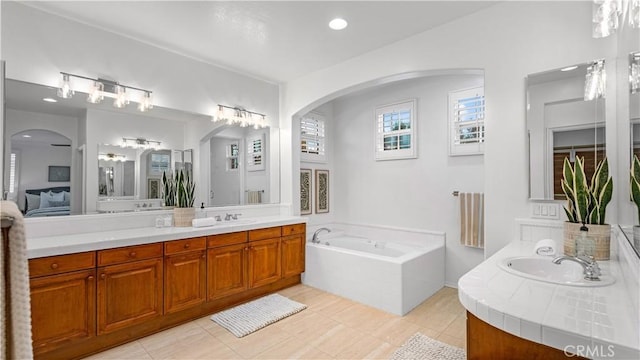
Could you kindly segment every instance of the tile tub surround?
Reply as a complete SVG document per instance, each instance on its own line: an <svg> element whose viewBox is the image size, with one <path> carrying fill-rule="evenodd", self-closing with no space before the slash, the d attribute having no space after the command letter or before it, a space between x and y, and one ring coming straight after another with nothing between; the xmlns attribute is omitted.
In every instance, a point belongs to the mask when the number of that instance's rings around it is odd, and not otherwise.
<svg viewBox="0 0 640 360"><path fill-rule="evenodd" d="M115 230L98 231L49 236L31 237L27 228L27 246L28 258L34 258L98 250L134 245L146 244L181 239L235 232L278 226L289 225L306 222L305 218L290 216L266 216L257 218L251 218L252 223L246 223L230 221L222 222L210 227L195 228L191 227L172 227L156 228L148 225L143 227Z"/></svg>
<svg viewBox="0 0 640 360"><path fill-rule="evenodd" d="M621 265L616 259L599 263L604 273L610 274L616 278L616 283L606 287L583 288L559 285L527 279L508 273L497 266L498 262L505 258L517 256L533 256L534 242L517 241L511 243L462 277L458 284L460 301L467 310L483 321L497 328L522 338L562 350L568 345L582 345L606 350L600 353L606 357L609 344L614 346L615 358L624 359L640 359L640 323L637 316L629 316L636 313L634 299L628 295L634 285L637 292L637 285L627 283L622 275Z"/></svg>

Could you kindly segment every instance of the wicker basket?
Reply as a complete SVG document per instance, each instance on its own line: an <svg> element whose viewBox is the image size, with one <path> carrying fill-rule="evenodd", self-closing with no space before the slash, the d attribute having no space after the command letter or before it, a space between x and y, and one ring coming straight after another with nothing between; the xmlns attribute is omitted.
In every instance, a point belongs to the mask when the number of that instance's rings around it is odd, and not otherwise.
<svg viewBox="0 0 640 360"><path fill-rule="evenodd" d="M191 207L189 208L173 208L174 216L174 226L179 227L192 227L192 221L195 217L195 208Z"/></svg>
<svg viewBox="0 0 640 360"><path fill-rule="evenodd" d="M610 260L610 249L611 227L610 225L601 225L587 224L588 232L589 236L595 240L595 252L594 256L595 260ZM564 222L564 252L566 255L575 256L576 254L575 244L576 240L580 235L580 229L583 224L577 223Z"/></svg>

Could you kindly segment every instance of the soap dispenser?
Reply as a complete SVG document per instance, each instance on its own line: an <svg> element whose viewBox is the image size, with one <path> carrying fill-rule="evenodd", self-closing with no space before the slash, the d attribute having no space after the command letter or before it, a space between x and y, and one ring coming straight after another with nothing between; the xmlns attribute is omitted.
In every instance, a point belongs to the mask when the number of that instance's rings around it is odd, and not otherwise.
<svg viewBox="0 0 640 360"><path fill-rule="evenodd" d="M576 239L575 246L576 256L581 257L593 257L595 254L595 242L593 238L588 234L588 227L583 223L580 229L580 234Z"/></svg>
<svg viewBox="0 0 640 360"><path fill-rule="evenodd" d="M204 202L202 202L199 210L196 215L196 218L205 218L206 216L205 208L204 206Z"/></svg>

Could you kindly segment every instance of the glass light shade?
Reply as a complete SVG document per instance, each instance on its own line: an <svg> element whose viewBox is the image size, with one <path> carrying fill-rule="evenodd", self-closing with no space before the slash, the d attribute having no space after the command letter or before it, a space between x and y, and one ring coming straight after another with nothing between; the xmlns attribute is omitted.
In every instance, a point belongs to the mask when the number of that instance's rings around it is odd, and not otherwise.
<svg viewBox="0 0 640 360"><path fill-rule="evenodd" d="M630 66L629 64L629 81L631 95L632 94L640 93L640 53L638 53L629 55Z"/></svg>
<svg viewBox="0 0 640 360"><path fill-rule="evenodd" d="M139 103L138 108L139 111L144 112L149 110L153 108L152 101L151 93L149 92L144 92L144 93Z"/></svg>
<svg viewBox="0 0 640 360"><path fill-rule="evenodd" d="M72 97L74 93L74 92L71 86L69 74L62 74L62 78L57 94L59 97L67 99Z"/></svg>
<svg viewBox="0 0 640 360"><path fill-rule="evenodd" d="M215 116L213 120L215 122L219 121L223 121L226 118L225 113L224 107L220 105L218 105L218 109Z"/></svg>
<svg viewBox="0 0 640 360"><path fill-rule="evenodd" d="M634 28L640 28L640 0L632 0L630 4L629 5L628 11L629 21L630 26Z"/></svg>
<svg viewBox="0 0 640 360"><path fill-rule="evenodd" d="M87 100L90 103L100 103L104 98L103 92L104 88L104 86L101 82L95 81L90 87L88 91L88 95Z"/></svg>
<svg viewBox="0 0 640 360"><path fill-rule="evenodd" d="M129 104L129 100L127 99L126 90L123 86L117 85L115 87L116 97L114 101L113 106L117 108L122 108Z"/></svg>

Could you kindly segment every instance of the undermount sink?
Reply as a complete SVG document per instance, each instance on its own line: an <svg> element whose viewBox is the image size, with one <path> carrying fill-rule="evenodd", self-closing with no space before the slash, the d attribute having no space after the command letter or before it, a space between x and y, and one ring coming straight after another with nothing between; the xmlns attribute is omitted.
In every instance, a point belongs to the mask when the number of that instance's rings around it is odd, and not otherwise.
<svg viewBox="0 0 640 360"><path fill-rule="evenodd" d="M607 286L614 283L615 279L607 275L601 275L599 281L593 281L584 279L583 268L580 264L572 261L564 261L560 264L554 264L551 257L539 257L514 257L501 260L497 265L502 269L512 274L530 279L563 285L589 287Z"/></svg>
<svg viewBox="0 0 640 360"><path fill-rule="evenodd" d="M257 221L254 219L241 219L237 220L232 220L224 221L218 224L223 225L233 226L236 225L242 225L255 223Z"/></svg>

